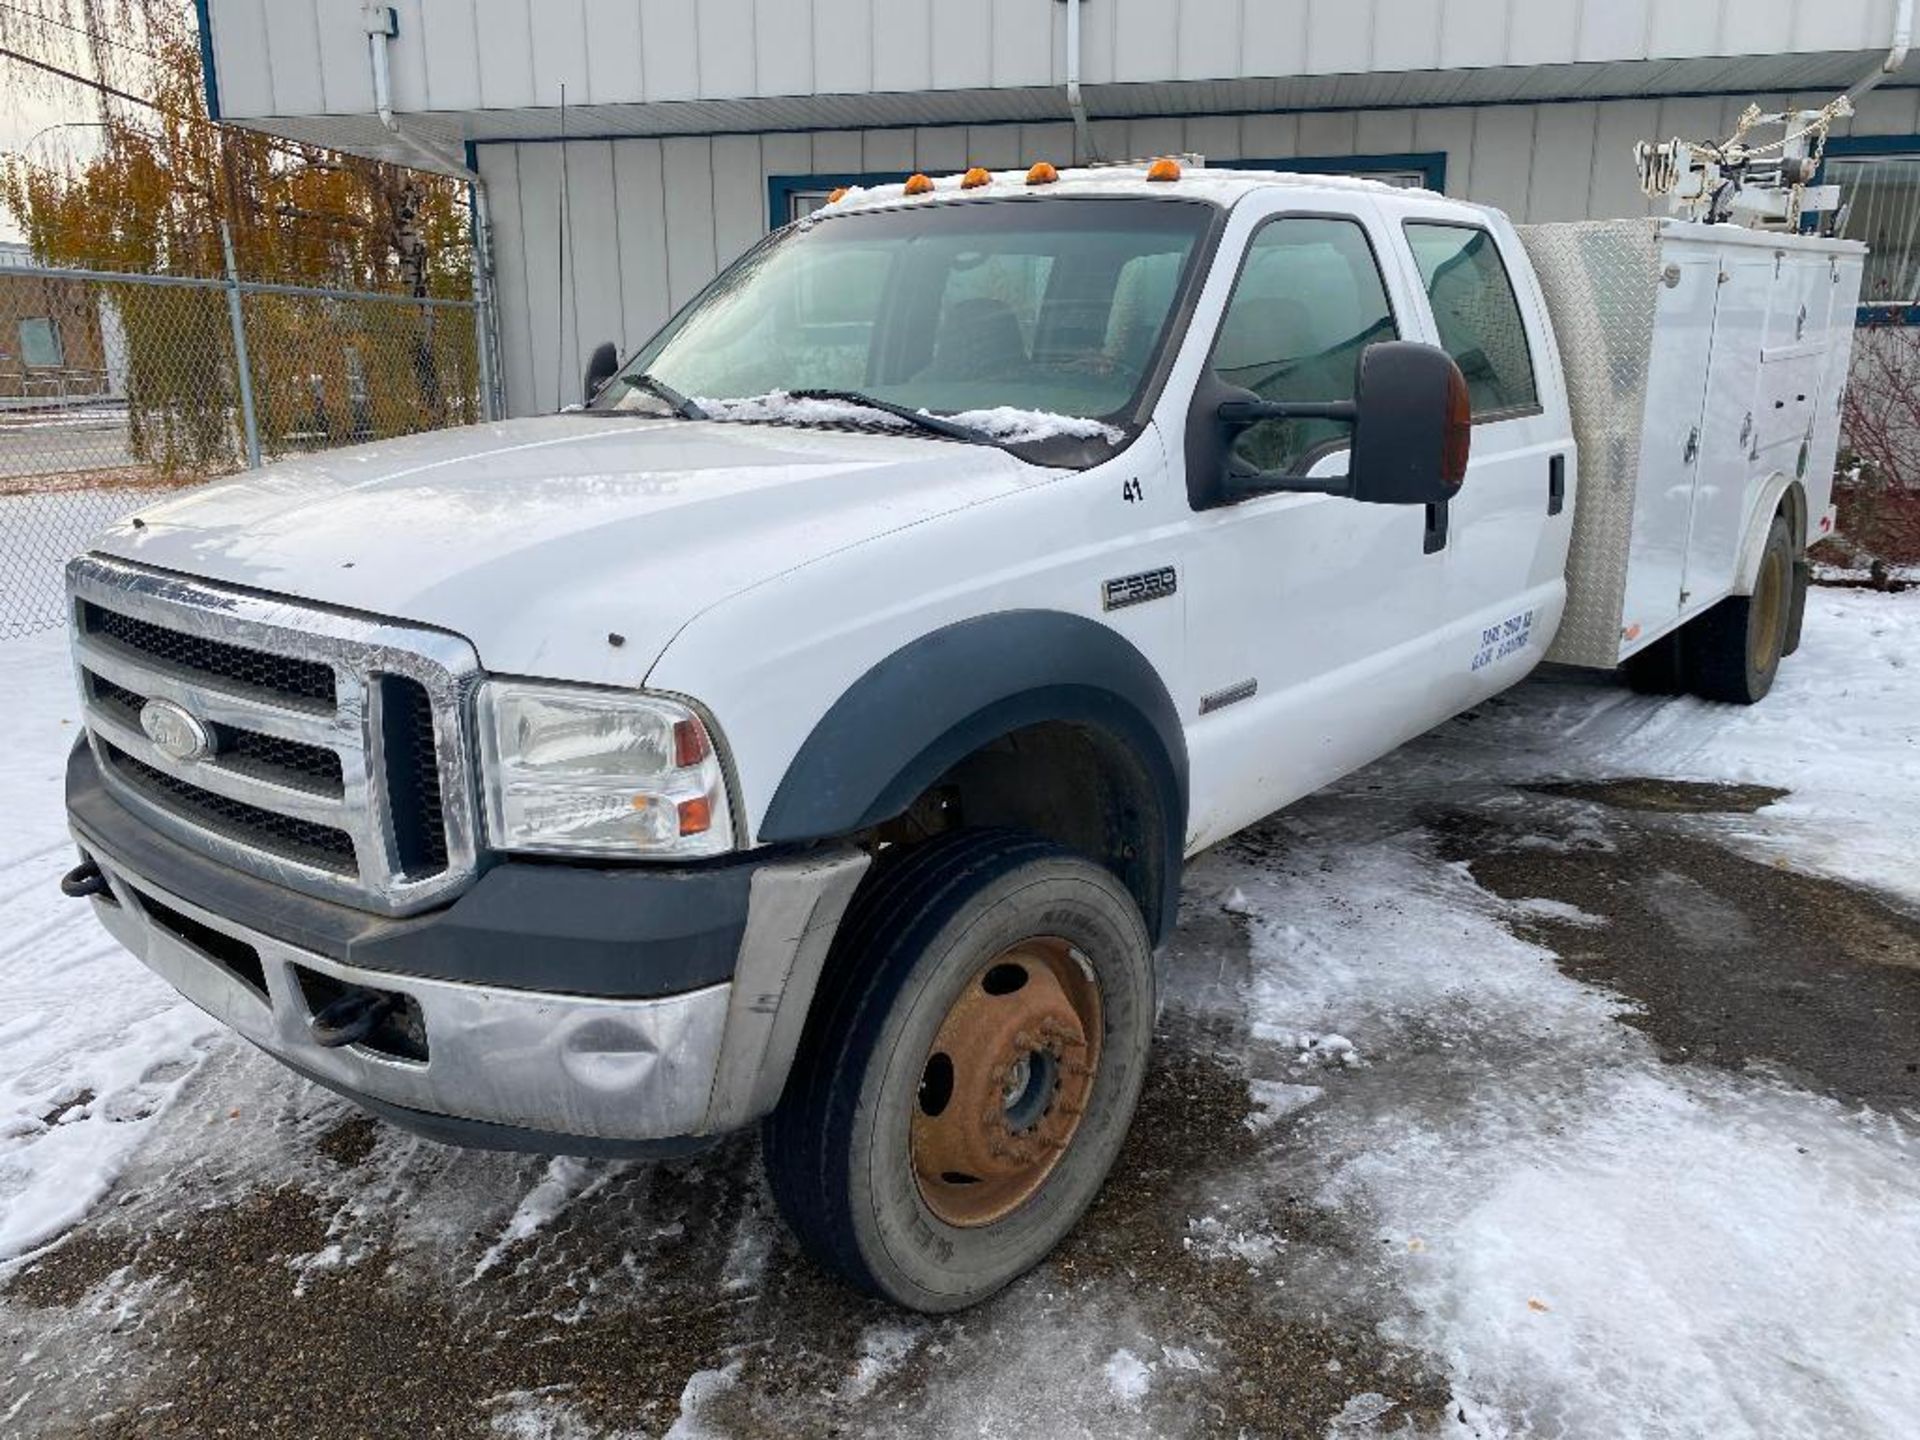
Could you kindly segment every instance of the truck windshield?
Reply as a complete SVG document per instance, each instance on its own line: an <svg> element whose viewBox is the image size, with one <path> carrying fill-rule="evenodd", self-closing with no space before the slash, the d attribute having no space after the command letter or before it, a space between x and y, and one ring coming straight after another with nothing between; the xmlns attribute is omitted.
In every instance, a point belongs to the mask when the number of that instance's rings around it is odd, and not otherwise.
<svg viewBox="0 0 1920 1440"><path fill-rule="evenodd" d="M1213 207L1192 201L1065 197L930 205L800 222L741 259L638 353L595 401L595 409L667 410L662 385L713 418L902 423L878 412L780 401L798 391L848 392L958 420L988 438L1018 441L1061 437L1118 439L1131 428Z"/></svg>

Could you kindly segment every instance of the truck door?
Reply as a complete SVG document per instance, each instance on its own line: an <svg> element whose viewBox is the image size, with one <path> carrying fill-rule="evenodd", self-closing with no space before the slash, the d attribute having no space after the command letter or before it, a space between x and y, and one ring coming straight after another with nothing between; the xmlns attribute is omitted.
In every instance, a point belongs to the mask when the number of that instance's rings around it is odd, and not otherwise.
<svg viewBox="0 0 1920 1440"><path fill-rule="evenodd" d="M1180 585L1188 592L1188 691L1180 700L1187 721L1193 797L1188 849L1198 849L1388 750L1434 723L1435 631L1444 623L1443 556L1430 548L1422 507L1368 505L1322 495L1272 494L1198 511L1186 536ZM1207 346L1205 363L1228 383L1276 401L1352 399L1359 353L1370 343L1398 337L1406 293L1396 295L1378 257L1386 236L1370 202L1339 216L1285 214L1276 199L1236 213L1219 264L1243 258L1213 333L1196 324L1191 342ZM1349 432L1335 421L1287 421L1256 424L1237 441L1241 456L1262 470L1315 476L1344 473ZM1242 252L1233 243L1250 216L1253 228Z"/></svg>
<svg viewBox="0 0 1920 1440"><path fill-rule="evenodd" d="M1573 521L1571 417L1562 399L1540 305L1524 305L1494 231L1454 216L1422 218L1416 208L1404 221L1404 234L1425 299L1430 333L1410 336L1435 342L1455 359L1468 383L1474 423L1468 476L1459 496L1450 503L1446 539L1446 611L1478 638L1447 679L1459 709L1512 682L1538 659L1551 638L1565 599L1564 566ZM1537 301L1530 285L1525 301Z"/></svg>

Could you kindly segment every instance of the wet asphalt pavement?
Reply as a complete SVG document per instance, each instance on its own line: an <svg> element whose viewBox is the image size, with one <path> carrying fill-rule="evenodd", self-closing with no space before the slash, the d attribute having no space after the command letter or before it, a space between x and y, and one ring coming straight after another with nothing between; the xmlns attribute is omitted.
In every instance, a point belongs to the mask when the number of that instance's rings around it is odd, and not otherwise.
<svg viewBox="0 0 1920 1440"><path fill-rule="evenodd" d="M1317 1187L1314 1106L1275 1105L1270 1086L1298 1082L1297 1042L1268 1033L1249 1009L1259 963L1245 917L1219 899L1241 874L1326 868L1348 839L1390 837L1437 868L1461 865L1490 896L1526 902L1509 927L1554 954L1563 973L1622 997L1619 1046L1647 1037L1665 1063L1767 1077L1911 1124L1920 1116L1920 922L1885 899L1749 858L1724 842L1723 824L1778 797L1766 789L1635 781L1510 787L1467 780L1375 799L1361 786L1308 801L1197 862L1174 945L1157 1062L1115 1178L1073 1238L1034 1275L970 1315L923 1321L851 1295L801 1262L773 1216L750 1136L677 1164L578 1164L555 1176L543 1159L447 1151L390 1131L229 1043L216 1048L136 1164L86 1223L0 1284L0 1429L13 1436L554 1436L680 1433L780 1437L902 1433L1314 1435L1465 1425L1443 1359L1405 1341L1379 1232ZM1463 1066L1459 1034L1438 1021L1397 1038L1391 1063L1311 1075L1317 1092L1395 1124L1420 1123L1468 1099L1485 1072ZM517 1238L505 1218L543 1181L564 1196L553 1218ZM1118 1352L1152 1363L1151 1396L1131 1391Z"/></svg>

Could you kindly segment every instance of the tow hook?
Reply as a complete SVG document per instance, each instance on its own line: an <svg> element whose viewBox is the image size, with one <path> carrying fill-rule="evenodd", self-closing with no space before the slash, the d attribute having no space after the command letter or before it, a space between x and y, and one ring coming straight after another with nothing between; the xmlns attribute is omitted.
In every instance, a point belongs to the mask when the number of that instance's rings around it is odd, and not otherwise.
<svg viewBox="0 0 1920 1440"><path fill-rule="evenodd" d="M106 876L94 861L86 860L65 874L60 881L60 888L63 894L72 898L87 898L111 894Z"/></svg>
<svg viewBox="0 0 1920 1440"><path fill-rule="evenodd" d="M353 989L333 1000L310 1019L309 1026L312 1039L323 1048L339 1048L361 1043L393 1012L399 1001L395 995L364 989Z"/></svg>

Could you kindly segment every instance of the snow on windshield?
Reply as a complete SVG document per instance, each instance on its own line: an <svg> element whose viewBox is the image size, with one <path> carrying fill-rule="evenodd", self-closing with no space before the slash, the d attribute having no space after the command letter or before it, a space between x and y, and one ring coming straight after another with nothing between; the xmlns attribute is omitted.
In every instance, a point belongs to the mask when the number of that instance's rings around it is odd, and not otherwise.
<svg viewBox="0 0 1920 1440"><path fill-rule="evenodd" d="M788 423L806 425L856 424L903 430L914 429L909 420L850 401L798 397L777 389L758 396L738 398L693 397L695 405L710 419L722 421ZM1003 406L939 416L1004 444L1022 444L1057 438L1102 439L1117 446L1124 438L1124 432L1101 421L1044 411Z"/></svg>

